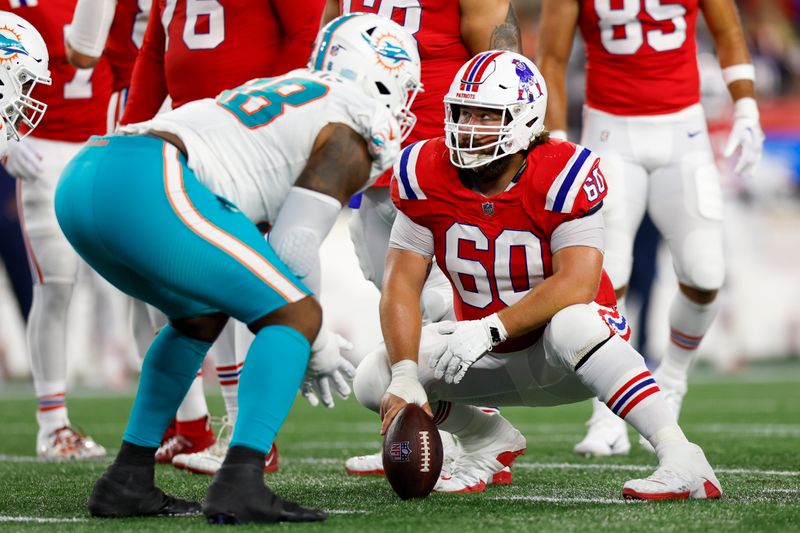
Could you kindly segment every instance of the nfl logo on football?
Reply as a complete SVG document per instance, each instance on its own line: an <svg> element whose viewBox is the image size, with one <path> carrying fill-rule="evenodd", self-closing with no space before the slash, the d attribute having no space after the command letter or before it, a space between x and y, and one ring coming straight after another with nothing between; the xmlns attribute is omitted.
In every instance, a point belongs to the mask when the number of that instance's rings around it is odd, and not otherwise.
<svg viewBox="0 0 800 533"><path fill-rule="evenodd" d="M390 449L390 457L393 462L407 462L410 460L411 450L409 441L403 441L401 442L392 442Z"/></svg>

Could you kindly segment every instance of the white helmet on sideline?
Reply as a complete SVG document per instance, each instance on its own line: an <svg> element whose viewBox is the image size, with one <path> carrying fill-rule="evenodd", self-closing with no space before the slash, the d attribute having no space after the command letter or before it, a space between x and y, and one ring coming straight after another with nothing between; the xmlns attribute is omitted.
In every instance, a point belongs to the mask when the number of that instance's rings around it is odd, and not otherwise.
<svg viewBox="0 0 800 533"><path fill-rule="evenodd" d="M38 82L50 86L51 80L48 68L49 56L45 43L38 31L24 19L10 12L0 12L0 84L0 115L5 123L6 139L21 139L28 135L40 122L47 107L44 103L32 97L31 93ZM25 125L25 130L21 133L18 127L21 123Z"/></svg>
<svg viewBox="0 0 800 533"><path fill-rule="evenodd" d="M331 71L358 84L370 96L385 104L399 123L401 139L405 139L415 124L416 118L410 109L414 99L422 87L419 55L415 39L401 26L387 18L373 14L353 13L336 18L321 29L318 35L307 68L316 71Z"/></svg>
<svg viewBox="0 0 800 533"><path fill-rule="evenodd" d="M456 75L445 98L445 140L450 153L452 163L459 168L477 168L508 155L527 149L535 137L544 130L544 119L547 103L547 90L544 79L533 62L522 55L512 52L495 50L478 54L462 66ZM478 126L459 123L460 106L482 107L502 112L502 120L499 126ZM475 144L475 137L482 137L496 135L496 141L481 145Z"/></svg>

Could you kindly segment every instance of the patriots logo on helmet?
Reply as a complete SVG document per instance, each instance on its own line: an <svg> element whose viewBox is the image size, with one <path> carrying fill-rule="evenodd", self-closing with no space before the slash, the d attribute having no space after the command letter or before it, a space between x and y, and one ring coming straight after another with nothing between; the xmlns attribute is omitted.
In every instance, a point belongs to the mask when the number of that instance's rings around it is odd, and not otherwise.
<svg viewBox="0 0 800 533"><path fill-rule="evenodd" d="M405 49L399 39L395 36L391 34L387 34L381 35L374 39L366 33L362 33L362 37L376 53L378 59L378 63L390 71L402 68L406 62L411 62L412 58Z"/></svg>
<svg viewBox="0 0 800 533"><path fill-rule="evenodd" d="M519 59L513 59L512 62L515 66L515 70L516 74L519 79L518 92L518 100L531 103L544 94L534 73L526 63ZM536 93L534 95L534 87Z"/></svg>
<svg viewBox="0 0 800 533"><path fill-rule="evenodd" d="M25 48L19 41L19 37L14 31L5 26L0 29L0 61L10 60L19 55L29 55L28 51Z"/></svg>

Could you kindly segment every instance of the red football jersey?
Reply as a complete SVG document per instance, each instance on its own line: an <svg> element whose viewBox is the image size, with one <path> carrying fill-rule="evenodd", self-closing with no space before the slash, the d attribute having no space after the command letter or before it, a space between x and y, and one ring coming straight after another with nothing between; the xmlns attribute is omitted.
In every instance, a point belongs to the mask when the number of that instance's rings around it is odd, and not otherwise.
<svg viewBox="0 0 800 533"><path fill-rule="evenodd" d="M396 166L391 185L392 198L398 208L416 223L430 229L433 235L435 260L453 285L455 314L458 320L480 319L516 303L531 289L553 274L551 244L552 232L564 222L582 217L599 209L606 194L605 181L600 170L598 157L586 148L564 141L552 140L533 149L528 156L524 168L511 188L495 196L486 197L464 186L449 158L449 152L442 137L414 144L404 149ZM520 350L534 343L541 336L541 330L506 342L494 351L506 352ZM610 279L604 272L595 302L610 308L617 304Z"/></svg>
<svg viewBox="0 0 800 533"><path fill-rule="evenodd" d="M444 127L444 110L443 99L458 70L472 56L461 37L459 2L451 0L340 0L341 13L360 12L376 13L390 18L402 26L416 38L421 60L421 79L424 89L417 97L411 108L417 118L417 123L406 140L405 145L442 135ZM376 180L375 186L388 186L392 174L388 172Z"/></svg>
<svg viewBox="0 0 800 533"><path fill-rule="evenodd" d="M108 103L111 92L111 73L107 60L101 59L94 69L76 69L68 63L64 45L64 27L71 22L76 0L50 0L46 2L23 2L11 0L1 0L0 8L17 14L32 24L42 35L49 52L49 68L53 84L49 86L39 84L35 87L33 96L47 104L48 108L41 122L32 133L33 137L69 142L84 142L92 135L105 133L107 128L106 121Z"/></svg>
<svg viewBox="0 0 800 533"><path fill-rule="evenodd" d="M113 77L112 91L119 91L129 87L134 66L138 53L143 41L144 33L147 24L150 0L117 0L117 5L114 17L106 43L104 54L110 64Z"/></svg>
<svg viewBox="0 0 800 533"><path fill-rule="evenodd" d="M676 112L700 101L700 85L696 54L696 24L698 13L698 0L645 1L641 0L583 0L579 20L580 30L586 45L587 73L585 102L593 108L619 115L650 115Z"/></svg>
<svg viewBox="0 0 800 533"><path fill-rule="evenodd" d="M254 78L274 76L306 65L317 33L324 0L206 0L202 3L189 0L154 0L141 51L134 69L131 91L122 123L137 122L150 119L156 114L168 94L174 108L195 100L214 97L222 91L242 84Z"/></svg>

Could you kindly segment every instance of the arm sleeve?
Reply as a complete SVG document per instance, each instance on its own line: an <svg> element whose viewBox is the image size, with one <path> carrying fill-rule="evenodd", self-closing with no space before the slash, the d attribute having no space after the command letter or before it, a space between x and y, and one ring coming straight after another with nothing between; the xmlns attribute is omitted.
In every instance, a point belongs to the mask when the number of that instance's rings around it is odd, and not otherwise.
<svg viewBox="0 0 800 533"><path fill-rule="evenodd" d="M325 194L300 187L293 187L285 200L267 237L269 243L277 255L297 277L301 279L314 294L318 295L321 283L321 271L319 255L319 248L335 223L342 206L338 200Z"/></svg>
<svg viewBox="0 0 800 533"><path fill-rule="evenodd" d="M302 2L295 0L273 0L273 5L279 24L283 31L283 41L280 52L276 60L276 73L282 73L303 67L307 64L319 27L320 19L326 0L306 0Z"/></svg>
<svg viewBox="0 0 800 533"><path fill-rule="evenodd" d="M65 30L65 36L70 47L81 54L92 57L101 57L116 10L117 0L79 0L75 8L71 24Z"/></svg>
<svg viewBox="0 0 800 533"><path fill-rule="evenodd" d="M398 211L392 229L390 238L389 247L407 250L417 253L427 258L434 256L434 242L432 233L430 229L416 223L401 211Z"/></svg>
<svg viewBox="0 0 800 533"><path fill-rule="evenodd" d="M604 232L605 232L602 209L598 210L586 216L561 223L552 233L550 245L552 253L554 253L561 249L572 246L586 246L598 249L602 252L604 251Z"/></svg>
<svg viewBox="0 0 800 533"><path fill-rule="evenodd" d="M131 80L131 85L125 111L119 124L127 124L145 121L151 119L157 114L168 94L165 71L164 58L166 42L166 36L160 19L161 11L157 6L158 2L153 2L144 36L143 43L135 63Z"/></svg>

